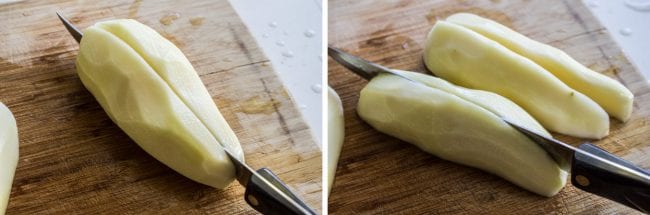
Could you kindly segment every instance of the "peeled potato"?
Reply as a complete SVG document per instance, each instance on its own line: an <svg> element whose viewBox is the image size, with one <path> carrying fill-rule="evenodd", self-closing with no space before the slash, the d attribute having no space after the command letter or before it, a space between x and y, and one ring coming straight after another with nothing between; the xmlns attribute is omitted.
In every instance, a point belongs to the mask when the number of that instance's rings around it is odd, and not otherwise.
<svg viewBox="0 0 650 215"><path fill-rule="evenodd" d="M565 186L567 174L543 149L524 135L504 122L501 118L507 118L532 130L544 135L550 136L533 118L512 102L498 95L488 92L461 88L434 77L408 72L400 72L404 75L423 84L416 84L398 76L382 74L372 79L361 92L357 110L360 117L375 129L415 145L427 152L446 160L481 169L499 176L523 188L544 196L553 196Z"/></svg>
<svg viewBox="0 0 650 215"><path fill-rule="evenodd" d="M460 25L470 29L484 36L497 42L520 55L533 61L554 75L570 87L586 95L597 103L610 115L622 121L626 121L630 118L632 110L632 105L634 96L627 88L620 83L602 74L595 72L576 61L563 51L548 45L538 42L518 33L507 27L491 20L473 14L463 13L459 13L448 17L446 21Z"/></svg>
<svg viewBox="0 0 650 215"><path fill-rule="evenodd" d="M524 110L511 101L497 94L485 91L469 89L454 85L442 79L419 73L396 70L393 71L411 79L422 83L426 85L451 94L473 103L495 114L500 117L509 119L512 122L537 132L547 137L551 137L551 134L546 131L539 123Z"/></svg>
<svg viewBox="0 0 650 215"><path fill-rule="evenodd" d="M0 103L0 214L4 214L6 210L11 191L13 179L19 156L18 152L19 148L18 143L18 133L15 119L10 111L4 104Z"/></svg>
<svg viewBox="0 0 650 215"><path fill-rule="evenodd" d="M430 32L427 39L424 56L425 65L436 75L453 83L466 87L494 92L511 100L523 108L529 113L547 129L560 133L578 137L599 139L607 135L609 131L609 119L607 113L596 103L588 97L566 85L552 74L534 62L508 49L500 44L473 31L459 25L443 21L438 21Z"/></svg>
<svg viewBox="0 0 650 215"><path fill-rule="evenodd" d="M158 160L183 175L198 182L217 188L225 189L235 178L235 168L224 151L225 148L243 160L243 153L235 135L221 114L192 66L179 49L152 29L133 20L113 20L95 24L84 31L76 63L78 73L84 85L94 96L112 120L123 130L141 147Z"/></svg>
<svg viewBox="0 0 650 215"><path fill-rule="evenodd" d="M344 139L344 119L342 106L341 101L338 95L332 88L328 87L328 156L328 193L330 192L332 187L342 146Z"/></svg>

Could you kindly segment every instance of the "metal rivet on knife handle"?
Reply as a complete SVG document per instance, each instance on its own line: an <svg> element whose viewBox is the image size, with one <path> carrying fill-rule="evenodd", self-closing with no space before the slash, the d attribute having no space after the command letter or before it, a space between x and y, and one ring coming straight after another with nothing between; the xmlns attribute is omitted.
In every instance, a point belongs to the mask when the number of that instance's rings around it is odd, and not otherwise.
<svg viewBox="0 0 650 215"><path fill-rule="evenodd" d="M590 185L590 182L588 178L582 175L577 175L575 178L576 182L580 185L584 187L586 187Z"/></svg>
<svg viewBox="0 0 650 215"><path fill-rule="evenodd" d="M250 203L254 206L258 206L259 204L258 200L256 199L258 198L254 198L256 197L252 195L248 195L247 197Z"/></svg>

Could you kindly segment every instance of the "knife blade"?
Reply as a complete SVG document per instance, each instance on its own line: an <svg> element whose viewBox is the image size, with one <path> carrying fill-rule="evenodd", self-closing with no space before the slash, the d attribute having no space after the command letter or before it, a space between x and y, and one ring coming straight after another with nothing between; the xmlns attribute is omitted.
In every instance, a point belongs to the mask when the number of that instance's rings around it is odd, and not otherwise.
<svg viewBox="0 0 650 215"><path fill-rule="evenodd" d="M405 79L415 83L421 84L422 83L413 80L390 69L378 64L371 62L359 57L353 55L328 45L328 55L340 64L363 78L369 80L381 73L391 74Z"/></svg>
<svg viewBox="0 0 650 215"><path fill-rule="evenodd" d="M236 178L239 183L246 188L245 195L245 201L254 209L263 214L281 215L290 214L309 215L316 214L309 206L292 192L271 170L264 168L255 171L244 162L240 160L230 152L224 148L225 153L235 166ZM75 40L79 43L84 35L80 31L59 13L55 12L67 30Z"/></svg>
<svg viewBox="0 0 650 215"><path fill-rule="evenodd" d="M650 172L639 167L628 161L606 151L588 142L581 144L577 148L555 139L546 137L510 121L506 119L502 119L508 124L526 136L541 147L564 169L571 172L571 183L578 188L596 195L609 199L645 213L650 212Z"/></svg>
<svg viewBox="0 0 650 215"><path fill-rule="evenodd" d="M64 25L67 30L75 40L79 43L83 35L84 34L73 25L64 17L58 12L56 12L57 15L60 20Z"/></svg>

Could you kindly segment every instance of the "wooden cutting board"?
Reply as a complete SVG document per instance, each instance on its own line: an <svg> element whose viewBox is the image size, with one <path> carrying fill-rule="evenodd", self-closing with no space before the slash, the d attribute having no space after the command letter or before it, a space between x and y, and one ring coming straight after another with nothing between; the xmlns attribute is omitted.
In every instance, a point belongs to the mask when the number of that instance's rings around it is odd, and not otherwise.
<svg viewBox="0 0 650 215"><path fill-rule="evenodd" d="M15 113L20 135L20 155L7 214L252 214L256 213L243 201L244 189L235 182L225 190L218 190L189 180L157 161L142 150L112 122L77 77L74 62L79 47L54 14L58 10L82 29L98 21L120 18L132 18L152 27L177 45L193 64L226 119L239 137L249 164L256 168L269 167L310 205L320 211L321 203L321 153L311 136L309 130L271 66L242 22L226 0L213 1L91 1L62 1L46 5L35 2L22 2L0 5L0 23L3 29L0 33L0 99Z"/></svg>
<svg viewBox="0 0 650 215"><path fill-rule="evenodd" d="M650 89L647 82L627 59L606 30L580 1L573 0L485 1L466 0L462 1L404 0L381 1L361 0L356 1L330 0L329 5L329 43L366 59L397 69L425 72L421 58L426 35L437 19L443 19L456 12L470 12L496 20L536 40L547 43L566 51L580 62L621 82L634 93L635 99L632 119L625 124L612 119L609 137L595 142L594 144L650 170L650 126L648 122L650 114ZM346 134L335 182L329 199L329 211L338 214L362 213L405 214L434 214L441 213L485 214L633 214L637 212L608 200L581 191L568 184L558 195L551 198L542 197L522 189L500 178L476 169L452 163L428 154L407 143L375 131L355 114L360 90L368 83L329 59L329 83L341 96L345 112ZM559 139L575 144L585 140L556 135Z"/></svg>

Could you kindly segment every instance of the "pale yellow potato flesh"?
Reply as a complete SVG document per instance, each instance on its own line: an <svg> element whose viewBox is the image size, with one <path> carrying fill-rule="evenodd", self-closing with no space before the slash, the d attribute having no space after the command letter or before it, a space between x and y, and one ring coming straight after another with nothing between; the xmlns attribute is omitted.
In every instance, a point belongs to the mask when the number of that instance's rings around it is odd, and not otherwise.
<svg viewBox="0 0 650 215"><path fill-rule="evenodd" d="M337 93L330 87L328 87L328 146L327 144L328 152L328 170L327 174L328 178L328 196L331 191L335 176L338 162L340 156L342 145L344 141L344 118L342 104L340 99Z"/></svg>
<svg viewBox="0 0 650 215"><path fill-rule="evenodd" d="M442 79L419 73L397 70L393 70L393 71L431 87L452 94L481 107L500 117L505 118L518 125L537 132L547 137L551 137L551 134L546 131L541 124L540 124L523 109L511 101L497 94L491 92L479 90L470 89L454 85Z"/></svg>
<svg viewBox="0 0 650 215"><path fill-rule="evenodd" d="M455 84L470 88L494 92L511 100L523 108L547 129L555 132L578 137L599 139L608 135L609 131L609 119L607 113L596 103L588 97L566 85L552 74L534 62L510 50L498 43L475 32L459 25L443 21L438 21L428 35L424 55L425 64L434 74Z"/></svg>
<svg viewBox="0 0 650 215"><path fill-rule="evenodd" d="M234 133L220 113L194 69L179 49L152 29L133 20L113 20L95 24L84 31L76 63L78 73L84 85L94 96L112 120L142 148L155 158L179 173L195 181L220 189L226 188L235 178L235 168L224 151L224 147L243 160L243 152Z"/></svg>
<svg viewBox="0 0 650 215"><path fill-rule="evenodd" d="M563 51L551 46L531 39L507 27L496 22L473 14L465 13L458 13L447 18L446 21L463 26L497 42L518 54L533 61L554 75L570 87L586 95L597 103L610 115L624 122L630 118L632 110L634 96L625 86L613 79L592 70L575 60Z"/></svg>
<svg viewBox="0 0 650 215"><path fill-rule="evenodd" d="M144 57L144 59L171 88L202 122L219 142L227 148L233 148L231 152L235 153L237 157L243 157L239 142L235 134L229 126L214 103L209 93L202 83L198 75L189 61L179 49L172 43L163 37L154 30L134 20L128 19L110 21L108 22L97 23L97 27L101 28L113 34L125 42L139 54Z"/></svg>
<svg viewBox="0 0 650 215"><path fill-rule="evenodd" d="M15 119L9 109L4 104L0 103L0 214L5 214L11 191L12 184L19 156L18 133Z"/></svg>
<svg viewBox="0 0 650 215"><path fill-rule="evenodd" d="M393 75L381 74L371 80L361 92L357 110L360 117L376 129L415 145L425 151L446 160L481 169L499 176L525 189L543 196L552 196L558 193L566 183L567 173L539 146L522 134L504 122L500 115L490 110L516 110L517 114L503 116L529 126L534 131L548 135L530 116L521 117L527 113L504 98L491 93L460 88L456 89L448 83L441 85L444 81L436 78L417 75L408 75L427 85L414 84L405 79ZM490 93L490 99L475 99ZM496 99L501 101L489 102Z"/></svg>

